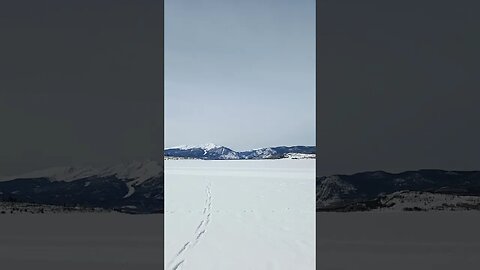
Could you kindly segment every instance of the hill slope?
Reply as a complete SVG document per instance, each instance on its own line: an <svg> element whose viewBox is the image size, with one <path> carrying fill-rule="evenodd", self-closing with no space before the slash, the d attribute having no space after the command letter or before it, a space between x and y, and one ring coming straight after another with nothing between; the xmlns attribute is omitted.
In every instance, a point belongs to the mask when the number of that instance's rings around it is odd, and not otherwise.
<svg viewBox="0 0 480 270"><path fill-rule="evenodd" d="M420 171L408 171L396 174L380 171L359 173L351 175L337 175L317 178L317 211L353 211L379 209L384 208L399 209L398 205L403 204L405 209L424 210L447 208L466 209L480 209L479 200L475 200L480 197L480 172L475 171L418 170Z"/></svg>
<svg viewBox="0 0 480 270"><path fill-rule="evenodd" d="M154 213L163 211L163 169L159 163L154 161L145 161L143 162L135 162L103 168L57 167L16 176L4 177L0 183L0 201L15 202L22 202L73 207L93 207L107 209L112 209L124 212L137 213Z"/></svg>
<svg viewBox="0 0 480 270"><path fill-rule="evenodd" d="M224 146L216 145L212 143L195 146L180 146L168 148L163 151L166 158L204 159L207 160L228 160L251 159L270 159L293 158L315 158L315 146L283 146L264 148L254 150L242 151L238 152Z"/></svg>

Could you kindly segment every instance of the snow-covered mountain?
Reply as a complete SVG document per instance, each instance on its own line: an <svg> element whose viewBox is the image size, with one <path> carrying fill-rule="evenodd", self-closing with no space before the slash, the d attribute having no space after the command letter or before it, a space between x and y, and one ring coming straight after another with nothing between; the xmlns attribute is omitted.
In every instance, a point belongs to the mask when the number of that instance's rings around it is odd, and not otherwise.
<svg viewBox="0 0 480 270"><path fill-rule="evenodd" d="M418 171L408 171L396 174L380 171L359 173L351 175L336 175L317 178L317 211L360 211L378 209L403 210L430 210L453 209L480 209L480 171L453 171L431 170L420 170Z"/></svg>
<svg viewBox="0 0 480 270"><path fill-rule="evenodd" d="M163 167L156 161L148 160L146 161L137 161L100 168L88 167L55 167L15 176L3 177L0 182L0 201L17 201L44 204L95 207L123 210L130 212L160 212L163 208Z"/></svg>
<svg viewBox="0 0 480 270"><path fill-rule="evenodd" d="M238 153L229 148L222 146L216 145L212 143L191 146L185 145L168 148L164 150L164 155L167 157L187 158L206 159L213 159L222 160L235 159L239 159Z"/></svg>
<svg viewBox="0 0 480 270"><path fill-rule="evenodd" d="M227 160L250 159L271 159L290 158L294 159L311 158L315 158L315 146L294 146L290 147L284 146L264 148L246 151L237 152L228 147L216 145L212 143L207 144L192 146L185 145L167 148L164 151L165 158L203 159L208 160Z"/></svg>
<svg viewBox="0 0 480 270"><path fill-rule="evenodd" d="M317 206L328 206L337 203L341 202L343 197L347 195L356 191L356 188L351 184L343 180L338 176L330 176L322 179L322 181L317 183Z"/></svg>
<svg viewBox="0 0 480 270"><path fill-rule="evenodd" d="M381 210L412 211L448 210L469 210L473 209L480 210L480 196L468 196L452 194L447 194L427 192L409 191L399 191L382 197L381 195L379 205L382 205Z"/></svg>

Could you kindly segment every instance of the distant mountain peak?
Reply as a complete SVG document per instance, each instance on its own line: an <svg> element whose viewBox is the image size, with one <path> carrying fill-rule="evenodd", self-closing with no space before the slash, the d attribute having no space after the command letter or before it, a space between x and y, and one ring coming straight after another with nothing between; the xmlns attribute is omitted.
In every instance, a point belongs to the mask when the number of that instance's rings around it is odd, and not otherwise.
<svg viewBox="0 0 480 270"><path fill-rule="evenodd" d="M46 178L52 181L63 181L67 182L94 176L100 177L115 176L120 179L135 181L135 183L139 183L162 174L163 168L159 162L151 160L146 160L142 161L136 160L135 161L127 162L110 166L100 167L98 168L90 166L81 167L79 166L54 167L12 176L2 177L3 181L15 179L40 178Z"/></svg>
<svg viewBox="0 0 480 270"><path fill-rule="evenodd" d="M213 143L204 143L206 144L194 145L181 145L167 148L164 150L175 149L185 150L196 149L201 149L206 150L208 151L213 149L225 147L223 146L217 145Z"/></svg>
<svg viewBox="0 0 480 270"><path fill-rule="evenodd" d="M112 166L107 166L98 168L73 166L50 168L20 175L5 177L0 180L0 201L8 201L13 199L20 202L32 202L51 205L62 205L90 207L100 207L106 209L116 209L120 211L134 213L142 213L161 212L163 208L163 167L160 162L152 160L137 161L125 162Z"/></svg>
<svg viewBox="0 0 480 270"><path fill-rule="evenodd" d="M224 146L220 146L213 143L206 143L208 144L196 145L194 146L184 145L166 148L163 155L167 158L182 159L195 159L218 160L258 159L274 159L287 158L296 159L315 158L315 146L288 146L268 147L245 151L235 151L230 148Z"/></svg>

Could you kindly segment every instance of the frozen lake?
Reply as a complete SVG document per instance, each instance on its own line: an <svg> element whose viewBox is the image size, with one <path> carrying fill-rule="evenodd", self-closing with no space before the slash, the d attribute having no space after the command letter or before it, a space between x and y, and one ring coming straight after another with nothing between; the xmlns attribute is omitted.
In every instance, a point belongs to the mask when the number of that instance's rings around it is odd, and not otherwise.
<svg viewBox="0 0 480 270"><path fill-rule="evenodd" d="M115 213L77 213L75 214L6 214L0 215L0 268L12 270L46 269L53 270L83 270L87 269L96 270L105 270L109 269L122 270L153 270L162 269L163 259L161 255L163 251L163 215L131 215Z"/></svg>
<svg viewBox="0 0 480 270"><path fill-rule="evenodd" d="M324 270L338 270L363 269L380 270L384 269L395 270L415 270L436 269L440 270L459 269L477 269L480 264L480 234L478 230L480 226L480 212L476 211L446 212L391 212L317 213L317 268Z"/></svg>
<svg viewBox="0 0 480 270"><path fill-rule="evenodd" d="M216 161L190 160L165 160L165 269L172 270L196 270L235 269L310 270L315 269L315 160L238 160Z"/></svg>

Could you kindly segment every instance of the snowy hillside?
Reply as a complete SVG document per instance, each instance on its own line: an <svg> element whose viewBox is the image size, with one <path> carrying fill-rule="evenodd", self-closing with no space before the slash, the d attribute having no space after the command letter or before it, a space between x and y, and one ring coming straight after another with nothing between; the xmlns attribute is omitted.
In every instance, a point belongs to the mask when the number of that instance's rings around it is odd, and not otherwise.
<svg viewBox="0 0 480 270"><path fill-rule="evenodd" d="M417 211L440 210L469 210L473 209L480 210L480 196L465 196L450 194L442 194L426 192L404 191L399 191L380 198L380 203L383 207L382 209L402 211Z"/></svg>
<svg viewBox="0 0 480 270"><path fill-rule="evenodd" d="M216 145L212 143L207 144L190 146L188 145L184 145L166 148L164 151L165 159L193 159L216 160L228 160L251 159L279 159L283 158L298 159L306 159L315 158L315 146L294 146L290 147L284 146L264 148L246 151L237 152L228 147Z"/></svg>
<svg viewBox="0 0 480 270"><path fill-rule="evenodd" d="M185 158L208 159L217 159L222 160L235 159L239 159L238 153L226 147L213 144L212 142L207 144L190 146L186 145L179 146L165 149L164 154L166 156Z"/></svg>
<svg viewBox="0 0 480 270"><path fill-rule="evenodd" d="M342 196L350 193L356 190L354 186L344 181L338 176L329 176L331 177L326 177L323 181L317 184L318 193L317 194L317 205L322 206L327 206L332 205L336 203L340 203L342 200Z"/></svg>
<svg viewBox="0 0 480 270"><path fill-rule="evenodd" d="M361 211L377 209L404 210L451 210L480 209L480 172L472 171L465 171L420 170L418 171L410 171L394 174L381 171L360 173L352 175L337 175L317 178L317 211Z"/></svg>
<svg viewBox="0 0 480 270"><path fill-rule="evenodd" d="M15 176L3 177L0 182L0 201L13 201L45 204L96 207L108 209L115 209L127 212L159 212L163 207L163 169L159 162L148 160L143 162L137 161L101 168L85 167L56 167Z"/></svg>

